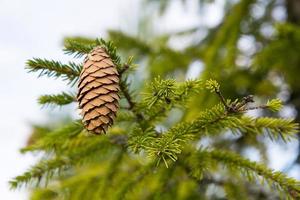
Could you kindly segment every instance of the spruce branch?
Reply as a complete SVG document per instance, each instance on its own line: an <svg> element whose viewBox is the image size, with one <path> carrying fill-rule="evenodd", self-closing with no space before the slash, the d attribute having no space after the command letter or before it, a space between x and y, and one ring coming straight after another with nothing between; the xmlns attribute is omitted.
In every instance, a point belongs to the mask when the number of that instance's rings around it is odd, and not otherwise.
<svg viewBox="0 0 300 200"><path fill-rule="evenodd" d="M129 90L130 87L127 80L121 79L120 84L119 82L121 92L122 92L129 105L128 110L132 111L136 116L136 118L138 122L142 122L144 119L144 117L142 113L138 111L136 104L137 104L133 99L132 95ZM124 69L127 70L125 67ZM124 71L125 72L124 70L122 73L122 75ZM124 66L126 67L126 65Z"/></svg>
<svg viewBox="0 0 300 200"><path fill-rule="evenodd" d="M111 39L119 46L123 49L125 50L132 49L136 50L134 51L140 54L145 54L150 53L153 51L155 51L147 43L139 39L133 37L124 33L123 32L110 30L109 33L110 39ZM125 39L126 43L123 42Z"/></svg>
<svg viewBox="0 0 300 200"><path fill-rule="evenodd" d="M175 80L170 79L164 80L163 81L160 77L156 77L153 82L151 82L150 86L152 94L147 96L146 95L145 101L146 101L148 105L147 104L148 109L151 109L157 102L170 103L171 99L170 99L173 95L174 97L175 85Z"/></svg>
<svg viewBox="0 0 300 200"><path fill-rule="evenodd" d="M133 110L134 109L136 104L133 100L128 88L129 88L129 85L125 82L127 81L121 81L120 84L120 88L123 94L129 105L128 109L131 110Z"/></svg>
<svg viewBox="0 0 300 200"><path fill-rule="evenodd" d="M248 96L243 98L242 103L238 103L234 108L236 111L243 112L251 110L264 109L269 109L270 111L275 112L279 111L282 107L282 101L279 99L273 99L268 101L267 104L263 105L248 107L246 107L247 103L252 102L254 102L252 94ZM244 101L244 99L250 99L248 98L252 99L249 101Z"/></svg>
<svg viewBox="0 0 300 200"><path fill-rule="evenodd" d="M35 151L41 151L50 152L54 150L58 150L58 146L63 146L68 139L76 136L81 133L84 129L83 125L80 119L76 121L70 122L70 123L64 126L63 127L53 131L43 135L45 135L45 136L41 138L35 143L29 146L22 149L21 150L22 153L30 152Z"/></svg>
<svg viewBox="0 0 300 200"><path fill-rule="evenodd" d="M257 106L247 107L248 104L254 102L254 98L253 95L249 95L242 98L242 99L239 103L238 99L233 102L229 102L231 101L229 100L226 101L220 90L220 86L217 81L211 79L206 81L206 88L210 90L211 92L215 92L224 106L226 107L227 112L240 113L251 110L264 109L268 109L274 112L275 112L279 111L282 107L282 102L280 99L276 99L270 100L265 105L261 105Z"/></svg>
<svg viewBox="0 0 300 200"><path fill-rule="evenodd" d="M132 111L131 111L126 110L129 108L125 107L127 108L123 108L119 110L116 120L118 122L130 122L134 121L136 116L135 115Z"/></svg>
<svg viewBox="0 0 300 200"><path fill-rule="evenodd" d="M136 57L141 58L147 57L150 58L148 61L150 68L151 75L159 75L166 74L173 71L177 67L186 69L189 65L191 60L192 60L197 56L193 57L188 54L188 58L184 57L187 54L184 54L180 51L175 50L169 47L166 43L160 41L165 41L165 37L163 35L161 40L153 41L152 40L150 44L149 41L144 41L119 31L110 31L109 33L110 39L112 39L118 47L118 49L127 53L129 52L134 54ZM151 45L156 44L155 48ZM161 58L163 59L156 59Z"/></svg>
<svg viewBox="0 0 300 200"><path fill-rule="evenodd" d="M22 153L33 152L39 151L40 152L51 155L54 153L61 156L65 155L69 157L74 154L78 155L81 151L86 153L89 152L94 155L92 150L95 148L100 147L104 148L105 144L111 145L115 145L123 147L127 144L127 136L122 134L113 134L108 137L89 137L85 134L81 134L84 130L82 122L78 120L70 123L59 129L52 131L48 132L41 137L38 141L20 150ZM84 158L84 154L80 156ZM109 148L110 146L106 147Z"/></svg>
<svg viewBox="0 0 300 200"><path fill-rule="evenodd" d="M212 92L215 92L218 96L223 104L225 106L226 110L230 110L230 108L225 99L220 90L220 86L216 80L210 79L208 81L207 79L205 86L206 84L206 88Z"/></svg>
<svg viewBox="0 0 300 200"><path fill-rule="evenodd" d="M30 199L33 200L41 200L39 199L48 200L52 200L59 197L59 194L55 191L51 189L47 188L38 188L34 190L34 192L30 194Z"/></svg>
<svg viewBox="0 0 300 200"><path fill-rule="evenodd" d="M88 54L96 45L96 41L93 42L95 43L89 43L87 44L81 40L79 40L75 38L66 38L64 42L64 47L65 47L63 51L67 54L70 55L74 55L74 57L81 57L84 55Z"/></svg>
<svg viewBox="0 0 300 200"><path fill-rule="evenodd" d="M181 108L185 106L189 97L204 87L200 80L192 80L179 83L172 79L155 78L150 85L148 92L140 102L130 90L130 84L126 76L126 72L133 68L131 56L124 64L117 53L117 49L111 41L104 41L103 39L91 40L80 38L68 38L65 43L66 53L73 54L77 57L87 54L96 46L103 46L116 66L120 77L120 89L129 106L117 117L121 125L113 127L110 136L100 137L89 137L84 134L83 124L77 120L58 130L48 131L40 136L39 140L21 151L26 152L42 152L47 160L38 163L22 175L17 177L10 182L12 188L17 188L30 183L36 183L40 185L55 177L60 170L75 168L82 164L91 164L91 168L83 169L83 173L72 174L71 178L63 178L57 190L65 189L77 191L76 194L70 194L70 198L74 196L78 197L88 191L90 196L99 198L100 194L108 194L107 185L112 186L116 183L121 183L116 194L117 198L122 198L134 187L141 186L140 182L151 175L154 168L160 173L165 171L164 176L158 177L158 195L168 190L168 178L172 179L173 171L178 169L175 162L183 151L190 147L195 151L196 144L202 137L220 135L229 131L233 134L248 136L266 135L273 140L281 139L286 141L293 137L298 131L298 125L293 120L262 117L254 118L243 115L245 111L256 109L268 109L272 111L278 111L282 106L281 101L277 99L269 101L264 105L249 107L249 103L254 102L252 95L234 101L226 100L220 90L220 85L214 80L206 80L206 88L216 93L221 103L207 110L200 112L198 117L191 121L181 122L164 132L158 134L155 130L156 126L154 122L157 118L166 116L168 111L177 106ZM194 167L191 173L203 176L203 172L212 168L209 163L222 163L231 170L245 172L250 180L259 176L277 189L286 192L293 198L298 198L300 193L299 183L279 172L275 172L261 165L243 158L231 152L212 150L201 150L196 153L198 169ZM63 64L59 62L40 59L28 60L29 71L39 71L41 75L65 78L71 83L75 83L80 73L82 66L73 63ZM65 93L54 95L45 95L39 98L39 103L47 105L64 105L75 101L74 95ZM128 147L135 153L146 153L150 158L155 158L157 162L151 162L145 165L135 164L137 160L131 153L129 157L124 154ZM161 52L170 53L174 56L179 54L162 49L151 54L157 55ZM128 172L133 174L128 179L118 180L128 176ZM164 162L166 168L161 168L160 162ZM160 197L153 194L153 198ZM133 121L137 122L132 126ZM226 186L223 181L222 186Z"/></svg>
<svg viewBox="0 0 300 200"><path fill-rule="evenodd" d="M159 172L158 172L160 176L158 178L157 185L153 190L152 195L149 195L148 199L163 199L165 194L169 192L170 188L172 188L176 185L174 184L173 186L171 179L172 181L173 177L177 175L176 172L177 168L175 164L174 164L168 168L160 168Z"/></svg>
<svg viewBox="0 0 300 200"><path fill-rule="evenodd" d="M39 163L32 167L26 172L22 175L16 177L12 180L9 182L11 189L16 189L22 187L20 186L31 184L40 185L41 181L47 184L49 178L56 174L61 170L64 168L70 167L69 163L67 160L63 159L56 159L54 160L48 160L39 162Z"/></svg>
<svg viewBox="0 0 300 200"><path fill-rule="evenodd" d="M254 98L253 95L250 95L243 97L240 103L238 100L234 101L231 105L232 106L232 110L237 111L239 111L242 112L247 110L244 110L245 106L247 106L248 103L252 103L254 102ZM258 107L257 109L259 109Z"/></svg>
<svg viewBox="0 0 300 200"><path fill-rule="evenodd" d="M133 188L151 174L155 168L155 163L151 162L146 165L135 170L130 177L128 177L129 180L124 181L122 185L120 185L119 189L115 194L115 199L123 199L126 194L131 191L132 191Z"/></svg>
<svg viewBox="0 0 300 200"><path fill-rule="evenodd" d="M177 82L172 79L166 79L164 80L159 77L157 77L150 83L148 87L148 92L144 93L144 97L140 103L139 106L147 118L148 121L154 121L159 118L166 116L167 112L171 110L172 108L176 107L180 107L180 108L184 107L190 97L194 94L196 94L203 89L203 85L201 80L190 80L182 82Z"/></svg>
<svg viewBox="0 0 300 200"><path fill-rule="evenodd" d="M117 153L110 163L110 165L105 177L104 178L102 181L102 187L98 187L101 189L101 196L106 196L108 191L107 192L107 187L109 187L113 186L113 182L112 184L113 179L116 175L123 160L124 156L123 149L121 151L117 152Z"/></svg>
<svg viewBox="0 0 300 200"><path fill-rule="evenodd" d="M39 76L45 76L45 75L49 77L55 77L57 78L62 76L63 80L67 80L70 84L76 82L81 71L82 67L83 66L71 62L67 65L68 64L62 64L61 62L50 60L35 58L32 59L27 61L27 67L26 67L29 71L30 72L40 72Z"/></svg>
<svg viewBox="0 0 300 200"><path fill-rule="evenodd" d="M156 158L159 163L162 159L168 167L167 159L175 161L180 153L181 153L186 144L191 141L207 135L212 136L216 134L220 134L228 130L229 130L234 134L249 134L253 136L266 134L270 139L275 140L280 138L284 141L293 138L298 131L298 124L292 122L294 120L275 118L254 118L243 116L240 114L227 112L222 103L199 114L198 118L191 122L184 122L180 123L161 135L161 137L153 137L149 136L147 139L147 144L144 145L144 148L150 157Z"/></svg>
<svg viewBox="0 0 300 200"><path fill-rule="evenodd" d="M51 95L43 95L38 98L38 103L42 105L56 105L60 106L69 104L77 101L75 95L70 93L62 92L61 94Z"/></svg>
<svg viewBox="0 0 300 200"><path fill-rule="evenodd" d="M210 159L216 163L221 163L229 169L240 172L242 176L245 176L249 181L253 181L257 177L261 177L261 179L266 181L271 188L275 187L275 188L293 198L296 199L300 197L300 182L296 181L295 179L291 178L280 172L269 169L263 165L249 160L240 156L240 155L231 152L218 150L200 150L196 155L197 159L201 161L204 157L208 163Z"/></svg>
<svg viewBox="0 0 300 200"><path fill-rule="evenodd" d="M149 137L147 143L144 147L149 156L153 158L156 158L158 162L164 161L166 166L168 166L167 159L170 159L174 161L177 160L177 155L181 153L185 145L190 141L194 140L199 135L204 134L210 132L210 134L223 130L225 125L232 126L235 118L230 118L226 115L224 115L225 111L223 105L218 105L207 111L202 112L197 119L192 122L184 122L180 123L161 135L160 137ZM230 121L226 123L227 116Z"/></svg>
<svg viewBox="0 0 300 200"><path fill-rule="evenodd" d="M77 137L74 139L70 139L59 146L59 142L56 142L55 147L56 149L54 157L49 159L45 161L43 160L29 169L29 170L22 175L15 178L10 182L11 188L16 188L20 187L29 183L36 183L36 185L40 185L42 179L47 185L47 180L51 178L59 172L68 169L77 165L85 164L88 162L92 162L99 161L99 159L106 159L106 157L100 155L106 155L106 152L114 150L114 148L121 148L123 153L124 149L124 142L119 142L121 138L116 138L117 135L113 135L109 138L105 137L89 138L89 139ZM58 136L57 141L63 139Z"/></svg>
<svg viewBox="0 0 300 200"><path fill-rule="evenodd" d="M130 65L126 63L125 63L122 68L122 69L119 70L119 73L121 77L122 75L122 74L126 72L130 67Z"/></svg>
<svg viewBox="0 0 300 200"><path fill-rule="evenodd" d="M254 118L246 116L244 116L240 118L240 124L239 128L238 128L240 132L249 133L251 134L249 135L266 135L272 140L282 139L285 142L291 139L296 137L296 135L299 131L299 124L295 123L293 119L288 119L276 118L264 117Z"/></svg>
<svg viewBox="0 0 300 200"><path fill-rule="evenodd" d="M274 112L276 112L280 110L281 110L282 106L282 101L279 99L273 99L269 101L268 101L266 105L266 108Z"/></svg>
<svg viewBox="0 0 300 200"><path fill-rule="evenodd" d="M135 127L134 127L129 136L127 145L132 151L132 152L136 153L136 154L141 152L146 146L147 148L147 143L149 146L149 141L151 141L152 137L158 136L154 129L155 128L151 127L145 130L138 126L137 126Z"/></svg>
<svg viewBox="0 0 300 200"><path fill-rule="evenodd" d="M270 192L265 191L265 189L260 187L261 188L253 187L247 187L252 185L242 183L244 177L236 177L233 180L232 176L224 177L220 178L219 176L214 176L208 172L212 170L216 169L216 165L212 164L212 159L208 156L200 156L201 152L207 150L202 148L201 151L195 153L196 149L191 148L184 153L176 163L184 170L189 177L197 183L199 187L204 188L211 184L216 185L222 187L225 191L227 198L232 199L247 199L247 192L251 192L254 196L258 195L271 196ZM278 197L272 192L273 196Z"/></svg>

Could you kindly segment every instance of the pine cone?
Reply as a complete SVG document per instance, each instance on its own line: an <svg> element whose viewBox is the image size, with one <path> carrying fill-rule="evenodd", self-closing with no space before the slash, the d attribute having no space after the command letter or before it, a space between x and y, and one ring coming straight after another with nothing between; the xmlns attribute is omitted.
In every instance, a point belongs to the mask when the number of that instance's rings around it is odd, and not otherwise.
<svg viewBox="0 0 300 200"><path fill-rule="evenodd" d="M88 55L84 61L83 68L81 73L78 87L79 89L77 99L79 103L79 108L82 109L81 115L83 116L83 121L85 125L87 130L92 132L96 134L106 133L108 127L112 125L116 116L116 113L119 107L118 102L120 98L118 94L119 88L119 75L115 66L110 57L106 52L104 48L100 47L95 47Z"/></svg>

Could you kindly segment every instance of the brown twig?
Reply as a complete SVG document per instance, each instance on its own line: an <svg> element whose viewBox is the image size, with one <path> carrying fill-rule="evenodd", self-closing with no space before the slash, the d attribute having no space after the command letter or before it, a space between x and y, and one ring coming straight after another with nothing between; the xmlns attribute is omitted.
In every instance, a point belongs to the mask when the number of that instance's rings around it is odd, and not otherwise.
<svg viewBox="0 0 300 200"><path fill-rule="evenodd" d="M268 107L265 105L258 106L254 107L246 108L242 108L245 106L249 103L250 103L254 102L253 97L253 95L249 95L243 98L241 102L239 103L233 103L229 105L227 104L225 99L223 95L222 94L219 89L215 88L215 92L218 96L222 103L225 107L228 112L235 113L249 111L247 110L264 109Z"/></svg>
<svg viewBox="0 0 300 200"><path fill-rule="evenodd" d="M125 82L123 81L121 81L120 84L120 90L121 90L129 105L128 109L132 111L136 114L137 119L142 120L144 119L144 116L140 113L136 111L136 104L132 98L129 92ZM122 69L119 71L120 79L121 79L123 74L128 70L130 66L128 64L124 64Z"/></svg>
<svg viewBox="0 0 300 200"><path fill-rule="evenodd" d="M130 66L126 63L126 64L123 65L122 69L120 69L119 74L121 77L123 73L128 70Z"/></svg>
<svg viewBox="0 0 300 200"><path fill-rule="evenodd" d="M120 85L120 90L121 90L129 105L128 109L131 110L135 107L135 103L132 99L127 88L126 89L125 83L121 82Z"/></svg>
<svg viewBox="0 0 300 200"><path fill-rule="evenodd" d="M240 109L241 112L252 110L263 109L265 109L269 107L266 105L262 105L260 106L250 107L248 108Z"/></svg>
<svg viewBox="0 0 300 200"><path fill-rule="evenodd" d="M231 111L231 107L227 104L225 99L223 95L222 94L219 89L215 89L215 92L218 96L225 107L227 111Z"/></svg>
<svg viewBox="0 0 300 200"><path fill-rule="evenodd" d="M245 106L247 105L245 104L252 103L254 102L253 97L253 95L249 95L245 97L244 96L241 102L236 105L235 109L238 110L239 110Z"/></svg>

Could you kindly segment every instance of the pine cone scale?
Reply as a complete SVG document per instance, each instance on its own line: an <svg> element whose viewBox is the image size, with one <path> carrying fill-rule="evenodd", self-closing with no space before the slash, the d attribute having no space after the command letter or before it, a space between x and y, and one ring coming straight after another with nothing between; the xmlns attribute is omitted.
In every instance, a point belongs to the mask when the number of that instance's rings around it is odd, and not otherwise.
<svg viewBox="0 0 300 200"><path fill-rule="evenodd" d="M114 98L118 100L120 99L120 96L117 94L114 93L119 91L117 90L119 89L115 88L112 90L104 88L102 84L100 87L94 88L87 88L89 89L93 89L92 92L87 91L83 91L81 92L83 93L78 96L77 97L78 101L80 101L84 98L88 99L86 100L91 100L100 95L110 95Z"/></svg>
<svg viewBox="0 0 300 200"><path fill-rule="evenodd" d="M98 64L97 62L91 66L95 66L99 68L97 69L93 68L93 69L88 68L84 68L83 71L80 76L81 77L81 81L83 81L86 77L91 76L95 76L99 74L101 74L101 76L104 76L108 74L103 72L105 71L101 71L101 69L114 68L113 66L109 65ZM111 69L114 70L115 74L118 75L117 72L117 70ZM96 70L93 72L91 72L91 70ZM99 65L102 65L102 67L97 66ZM88 69L90 70L85 70ZM96 65L97 63L98 65Z"/></svg>
<svg viewBox="0 0 300 200"><path fill-rule="evenodd" d="M85 71L85 73L81 75L81 79L79 83L80 87L83 83L89 82L91 79L96 78L102 78L107 76L108 75L114 76L118 78L118 76L116 74L116 70L113 69L113 67L108 67L112 69L105 68L103 68L107 70L103 70L99 69L94 72L89 72L89 73ZM116 82L118 82L117 80Z"/></svg>

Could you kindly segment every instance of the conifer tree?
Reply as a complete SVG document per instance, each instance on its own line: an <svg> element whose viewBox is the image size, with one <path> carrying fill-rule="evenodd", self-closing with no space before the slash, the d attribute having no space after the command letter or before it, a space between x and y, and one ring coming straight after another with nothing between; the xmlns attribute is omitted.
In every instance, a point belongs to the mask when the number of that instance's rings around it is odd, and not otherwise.
<svg viewBox="0 0 300 200"><path fill-rule="evenodd" d="M57 127L38 126L33 128L33 132L28 145L22 149L22 153L38 153L42 155L41 160L25 172L9 181L13 190L25 186L32 188L31 199L204 199L300 199L300 182L281 172L270 169L267 165L265 140L287 143L296 138L299 130L298 124L292 119L281 118L275 115L282 107L282 100L269 97L275 94L268 94L270 85L250 84L262 80L274 69L269 62L280 64L280 56L275 61L268 57L275 50L282 51L282 46L289 38L284 36L281 40L272 40L264 50L251 57L256 62L249 69L237 66L236 60L240 53L236 47L238 39L241 35L240 26L235 26L247 18L246 13L255 2L248 0L235 3L229 6L232 10L220 26L210 32L206 39L197 44L193 44L182 51L175 50L167 46L166 39L154 38L151 43L117 31L110 31L110 41L78 37L65 38L64 52L79 59L81 63L71 61L66 64L57 61L35 58L27 61L27 69L31 72L37 72L41 76L61 78L70 86L70 91L64 91L58 94L49 94L39 97L39 103L43 105L62 106L70 104L77 104L78 85L83 72L84 58L95 48L102 47L117 70L120 100L120 105L112 126L108 129L106 134L95 135L92 130L88 131L84 122L79 118ZM199 79L183 80L181 74L185 74L190 63L199 59L205 63L205 69ZM277 38L282 34L294 35L293 39L297 40L299 27L289 24L282 24L278 26ZM261 155L261 160L257 162L251 160L244 155L243 151L250 148L257 149ZM248 115L248 110L260 110L265 115L256 117ZM142 66L149 71L147 79L140 80ZM163 36L170 39L173 35ZM227 39L229 31L232 35ZM265 89L258 90L259 86Z"/></svg>
<svg viewBox="0 0 300 200"><path fill-rule="evenodd" d="M97 39L93 45L87 45L71 39L70 46L66 46L66 51L75 55L83 55L90 52L94 46L100 46L105 49L119 71L120 79L120 87L123 103L117 117L117 123L109 130L107 135L97 136L91 136L80 120L73 121L63 127L49 131L35 130L35 140L21 151L25 152L40 152L44 154L42 160L23 174L11 181L11 187L17 188L23 185L36 185L37 189L33 194L32 199L82 199L120 199L127 198L131 199L150 198L199 198L205 195L205 187L210 184L216 184L224 189L227 195L233 195L235 186L245 190L240 184L241 178L245 178L257 185L259 180L262 185L270 185L270 190L274 190L284 197L297 198L300 193L299 182L279 172L275 172L263 165L249 160L236 153L221 149L208 146L203 148L200 142L206 138L223 137L228 132L236 136L250 137L264 136L274 140L288 141L294 137L298 130L298 126L290 119L263 117L254 118L246 115L246 111L254 109L266 109L277 112L281 107L281 101L277 99L270 100L265 105L254 106L248 105L254 102L253 96L249 95L241 99L230 100L225 98L222 94L220 85L214 80L191 80L180 82L170 79L155 78L149 85L142 96L138 97L132 94L129 82L127 78L132 67L131 59L123 64L112 43ZM218 96L220 102L214 106L202 111L192 120L186 120L182 119L172 124L164 131L158 129L158 125L163 122L174 108L178 108L182 113L194 108L186 108L186 103L192 95L199 94L206 89ZM28 70L45 75L64 78L69 84L78 79L82 67L78 64L64 64L54 61L38 59L28 60ZM60 106L70 103L76 103L76 97L66 92L56 95L46 95L41 97L39 103L44 104L52 104ZM77 49L73 48L74 41Z"/></svg>

